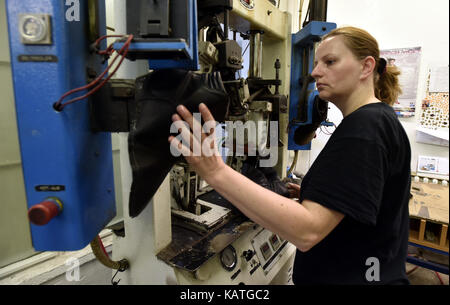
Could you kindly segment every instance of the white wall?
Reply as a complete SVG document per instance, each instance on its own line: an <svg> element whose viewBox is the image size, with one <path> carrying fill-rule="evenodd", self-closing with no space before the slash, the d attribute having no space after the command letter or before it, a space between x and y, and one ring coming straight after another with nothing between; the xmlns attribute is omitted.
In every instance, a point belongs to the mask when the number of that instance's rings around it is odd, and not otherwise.
<svg viewBox="0 0 450 305"><path fill-rule="evenodd" d="M422 154L449 158L449 148L445 147L418 143L415 142L415 130L417 121L420 115L421 100L425 97L426 89L426 80L429 68L441 66L448 66L449 62L449 0L444 0L328 0L328 12L327 21L337 23L338 27L348 25L359 27L364 29L371 33L378 41L381 49L412 47L422 46L421 66L417 93L416 116L412 118L400 119L409 137L412 150L411 170L415 171L417 166L417 156ZM329 137L318 131L318 136L313 142L310 159L311 165L325 144ZM342 116L337 108L331 105L329 118L337 124L342 120Z"/></svg>

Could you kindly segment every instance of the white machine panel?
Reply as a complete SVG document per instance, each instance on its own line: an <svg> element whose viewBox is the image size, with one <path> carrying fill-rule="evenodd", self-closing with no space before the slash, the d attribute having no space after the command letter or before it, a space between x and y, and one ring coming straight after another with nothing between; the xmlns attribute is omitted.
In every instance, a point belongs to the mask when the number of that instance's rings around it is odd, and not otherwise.
<svg viewBox="0 0 450 305"><path fill-rule="evenodd" d="M257 255L265 274L267 275L275 264L278 262L282 255L284 249L287 244L287 241L283 241L280 237L273 233L267 230L263 229L257 234L251 242L253 248Z"/></svg>

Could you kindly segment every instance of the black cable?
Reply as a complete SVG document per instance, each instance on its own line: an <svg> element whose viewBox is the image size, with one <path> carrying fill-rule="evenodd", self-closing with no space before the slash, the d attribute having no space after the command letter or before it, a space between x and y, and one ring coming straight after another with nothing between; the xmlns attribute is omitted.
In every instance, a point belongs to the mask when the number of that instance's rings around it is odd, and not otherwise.
<svg viewBox="0 0 450 305"><path fill-rule="evenodd" d="M244 56L250 44L250 41L247 45L247 46L242 54L242 58Z"/></svg>

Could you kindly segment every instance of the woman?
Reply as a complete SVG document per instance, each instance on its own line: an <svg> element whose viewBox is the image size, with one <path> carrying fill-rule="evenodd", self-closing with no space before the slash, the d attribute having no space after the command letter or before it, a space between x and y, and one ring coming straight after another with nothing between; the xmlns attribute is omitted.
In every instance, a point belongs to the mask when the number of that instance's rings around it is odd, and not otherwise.
<svg viewBox="0 0 450 305"><path fill-rule="evenodd" d="M315 78L320 97L333 103L340 109L344 118L327 143L304 178L299 193L299 203L276 194L256 184L224 164L215 147L203 144L202 156L186 156L186 159L209 184L252 220L289 241L297 247L293 276L295 284L363 284L367 283L384 284L408 283L405 270L409 223L408 206L410 186L410 145L407 137L391 106L400 92L397 77L400 73L393 67L386 67L386 61L380 58L377 41L366 31L351 26L334 30L324 37L316 52L315 67L311 74ZM173 117L174 122L184 120L192 127L192 115L181 105ZM191 151L174 137L169 137L170 144L187 155ZM205 105L201 104L199 109L205 121L214 120ZM192 140L205 142L209 135L204 133L199 141L190 134Z"/></svg>

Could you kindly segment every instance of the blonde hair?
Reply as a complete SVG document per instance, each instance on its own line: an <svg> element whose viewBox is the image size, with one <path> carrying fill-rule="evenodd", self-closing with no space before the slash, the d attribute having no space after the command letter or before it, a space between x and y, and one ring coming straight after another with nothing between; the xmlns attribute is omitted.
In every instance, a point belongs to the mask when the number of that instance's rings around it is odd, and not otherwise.
<svg viewBox="0 0 450 305"><path fill-rule="evenodd" d="M397 100L402 91L400 87L398 77L402 73L394 66L386 66L385 71L378 72L380 67L380 52L377 40L366 31L359 28L348 26L350 27L342 27L333 30L322 38L322 41L328 38L338 36L343 36L345 44L358 59L363 59L370 55L376 60L376 66L374 70L374 89L376 98L392 106Z"/></svg>

